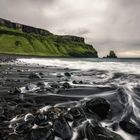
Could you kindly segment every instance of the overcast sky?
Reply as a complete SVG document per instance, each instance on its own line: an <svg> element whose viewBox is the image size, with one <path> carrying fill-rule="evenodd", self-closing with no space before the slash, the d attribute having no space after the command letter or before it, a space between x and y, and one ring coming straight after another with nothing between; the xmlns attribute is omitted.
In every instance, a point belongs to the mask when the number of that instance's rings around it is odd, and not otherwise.
<svg viewBox="0 0 140 140"><path fill-rule="evenodd" d="M0 0L0 17L12 20L12 21L30 25L46 29L56 34L65 34L76 35L81 36L86 38L86 42L92 44L98 51L100 56L105 56L111 50L115 50L118 56L123 57L140 57L140 0Z"/></svg>

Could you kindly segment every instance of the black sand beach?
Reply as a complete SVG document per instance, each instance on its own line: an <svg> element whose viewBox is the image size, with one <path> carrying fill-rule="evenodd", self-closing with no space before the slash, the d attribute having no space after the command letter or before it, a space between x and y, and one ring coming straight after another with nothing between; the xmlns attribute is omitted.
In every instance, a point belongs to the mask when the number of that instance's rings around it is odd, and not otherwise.
<svg viewBox="0 0 140 140"><path fill-rule="evenodd" d="M86 139L91 140L123 140L123 138L117 134L120 130L127 134L134 139L138 139L140 134L140 130L137 124L130 122L129 119L136 117L129 103L129 98L125 89L118 86L112 83L120 78L122 78L126 75L117 72L112 78L104 79L103 75L108 76L108 71L94 70L83 71L75 69L66 68L62 68L54 66L46 66L26 64L19 62L10 64L4 61L0 66L0 136L0 140L71 140L82 140ZM140 79L135 75L128 75L136 79ZM134 91L139 91L137 86Z"/></svg>

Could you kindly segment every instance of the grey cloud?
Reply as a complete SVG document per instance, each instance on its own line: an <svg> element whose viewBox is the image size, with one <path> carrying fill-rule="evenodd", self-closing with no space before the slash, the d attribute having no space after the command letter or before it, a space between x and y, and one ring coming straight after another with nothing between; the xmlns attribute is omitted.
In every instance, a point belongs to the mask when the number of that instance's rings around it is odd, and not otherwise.
<svg viewBox="0 0 140 140"><path fill-rule="evenodd" d="M110 49L114 50L121 56L127 57L129 53L137 57L140 50L140 33L139 29L140 21L140 0L81 0L0 0L0 17L9 19L18 22L47 29L57 34L66 34L77 35L85 37L87 43L91 43L98 50L100 55L103 56L107 54Z"/></svg>

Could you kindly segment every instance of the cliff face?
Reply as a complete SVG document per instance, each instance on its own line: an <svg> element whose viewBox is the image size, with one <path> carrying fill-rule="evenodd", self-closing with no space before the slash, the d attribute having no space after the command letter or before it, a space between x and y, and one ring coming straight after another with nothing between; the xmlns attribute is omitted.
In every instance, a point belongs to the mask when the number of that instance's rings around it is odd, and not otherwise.
<svg viewBox="0 0 140 140"><path fill-rule="evenodd" d="M12 22L8 20L2 19L0 17L0 25L5 26L9 28L17 29L22 31L26 33L32 33L44 36L50 35L53 34L49 32L49 31L38 28L33 27L26 25L21 24ZM61 40L62 39L69 41L81 42L84 43L84 38L75 36L71 36L67 35L65 36L61 36Z"/></svg>
<svg viewBox="0 0 140 140"><path fill-rule="evenodd" d="M73 41L78 42L85 43L85 42L84 38L75 36L70 36L66 35L68 36L61 36L61 39L64 40L69 41Z"/></svg>
<svg viewBox="0 0 140 140"><path fill-rule="evenodd" d="M17 23L12 22L8 20L2 19L0 17L0 25L2 26L6 26L6 27L20 30L26 33L33 33L45 36L48 35L52 34L49 32L49 31L37 28L25 25Z"/></svg>
<svg viewBox="0 0 140 140"><path fill-rule="evenodd" d="M76 57L98 57L97 51L92 47L92 45L85 44L85 42L84 38L80 37L67 35L65 36L61 36L55 35L50 32L46 30L29 26L17 23L14 23L8 20L2 19L0 17L0 53L8 53L17 54L32 55L51 56L62 56L71 57L69 56Z"/></svg>

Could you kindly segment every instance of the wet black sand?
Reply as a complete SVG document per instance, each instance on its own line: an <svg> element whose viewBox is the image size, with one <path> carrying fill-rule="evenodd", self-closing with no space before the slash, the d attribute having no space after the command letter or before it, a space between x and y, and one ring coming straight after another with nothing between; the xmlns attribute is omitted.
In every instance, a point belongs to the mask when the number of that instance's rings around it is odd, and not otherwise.
<svg viewBox="0 0 140 140"><path fill-rule="evenodd" d="M82 140L86 139L91 140L123 140L119 135L115 134L120 127L120 126L130 134L137 136L140 134L139 130L140 130L137 126L130 126L131 124L125 121L125 117L122 117L125 111L129 109L131 110L128 105L128 97L122 94L123 90L112 84L112 79L109 79L110 83L106 84L107 82L103 80L101 84L100 82L102 79L102 74L106 75L108 73L105 71L83 71L72 69L66 68L50 67L37 65L17 64L12 64L6 63L0 65L0 134L0 140L69 140ZM102 127L102 122L110 124L111 121L113 123L107 128ZM42 112L42 107L46 111ZM125 127L125 125L129 125L129 127Z"/></svg>

